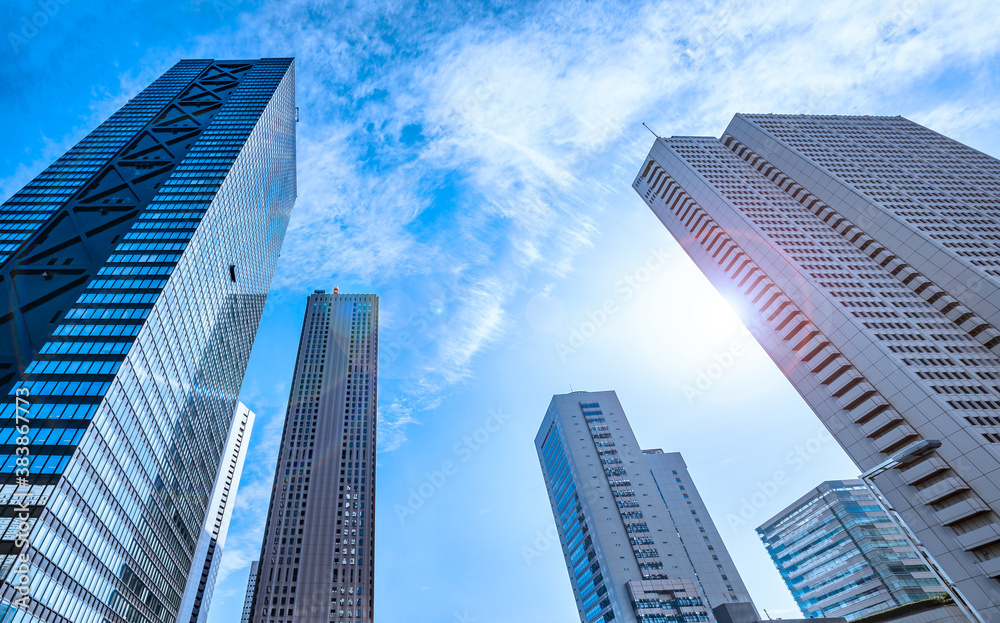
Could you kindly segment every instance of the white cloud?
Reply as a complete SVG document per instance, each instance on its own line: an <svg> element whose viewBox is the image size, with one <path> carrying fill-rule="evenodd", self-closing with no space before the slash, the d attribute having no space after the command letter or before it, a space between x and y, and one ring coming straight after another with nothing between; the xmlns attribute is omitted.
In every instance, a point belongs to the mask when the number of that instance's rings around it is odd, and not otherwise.
<svg viewBox="0 0 1000 623"><path fill-rule="evenodd" d="M903 114L957 137L994 125L996 89L985 79L981 90L948 102L927 85L962 71L981 72L998 51L992 4L919 1L836 3L715 2L632 5L554 3L530 9L509 20L491 17L459 23L445 3L423 14L402 5L360 4L346 11L293 0L271 3L230 21L233 31L205 38L182 55L235 56L296 55L299 107L299 196L274 285L285 293L328 285L337 275L410 300L405 306L385 300L383 348L399 351L384 371L396 382L380 407L379 451L395 451L451 387L469 378L481 353L508 332L517 317L509 307L522 289L535 293L566 276L631 196L628 186L651 141L639 123L645 121L662 134L719 135L735 112ZM230 535L223 572L244 567L258 554L262 519ZM236 508L257 517L270 496L271 472L249 472ZM277 414L255 442L257 448L276 448L282 416ZM399 141L403 126L419 124L422 140L408 147ZM123 93L147 78L145 72L123 80ZM261 464L273 465L273 452Z"/></svg>
<svg viewBox="0 0 1000 623"><path fill-rule="evenodd" d="M473 357L485 346L498 336L503 327L504 317L504 304L511 294L511 288L499 279L486 279L466 293L466 300L460 312L456 325L461 330L445 332L439 339L439 352L442 359L453 364L444 370L427 367L424 385L433 393L461 380L467 375ZM442 384L435 386L431 378L438 379Z"/></svg>
<svg viewBox="0 0 1000 623"><path fill-rule="evenodd" d="M97 93L91 115L104 116L169 64L168 57L296 55L297 87L303 122L299 126L299 195L274 287L290 291L325 285L338 275L378 287L402 288L430 281L449 284L448 328L411 358L417 409L436 403L435 395L468 377L474 359L508 327L507 305L521 286L566 275L600 232L598 225L629 194L625 187L649 141L639 123L645 120L662 133L718 135L734 112L905 113L897 95L989 59L998 52L991 2L948 3L925 0L809 4L764 2L662 3L623 6L599 3L555 3L528 8L510 18L470 9L466 20L447 3L422 9L407 4L359 3L347 10L304 0L292 0L221 14L221 32L200 38L175 55L152 49L140 67L123 72L118 93ZM992 121L992 89L963 102L917 101L911 111L938 128L959 134ZM419 123L424 141L409 147L398 141L402 126ZM458 181L453 195L436 196L451 175ZM63 151L65 141L53 141L52 153Z"/></svg>
<svg viewBox="0 0 1000 623"><path fill-rule="evenodd" d="M274 288L294 288L327 283L333 275L349 274L369 283L377 283L388 278L430 272L441 251L418 240L405 227L429 204L413 184L414 173L406 168L377 175L366 175L358 171L357 154L349 154L351 128L341 124L331 124L300 131L298 151L299 163L299 195L282 252L282 269L276 275Z"/></svg>
<svg viewBox="0 0 1000 623"><path fill-rule="evenodd" d="M405 428L411 424L419 424L418 420L413 417L413 409L397 401L395 401L387 405L382 405L379 410L378 433L378 452L389 452L398 448L406 439Z"/></svg>
<svg viewBox="0 0 1000 623"><path fill-rule="evenodd" d="M767 3L651 4L626 11L600 4L554 5L523 21L456 24L450 15L422 15L409 34L387 24L406 11L366 5L340 16L306 3L269 4L258 17L243 16L238 38L298 55L298 87L304 122L299 126L300 192L275 287L302 288L345 274L374 286L415 287L428 280L449 285L447 329L435 332L433 344L409 353L411 407L435 406L446 387L468 378L474 358L506 330L506 306L519 286L541 275L560 277L572 269L575 257L591 247L603 212L615 210L649 141L639 123L644 120L663 133L719 135L733 112L884 112L887 95L916 87L957 63L978 61L997 52L986 2L961 7L917 0L886 5L880 2L803 5ZM977 111L939 106L930 118L951 128L972 123ZM424 142L409 148L398 141L402 126L419 123ZM449 174L459 177L456 196L435 197ZM312 21L300 19L307 6Z"/></svg>

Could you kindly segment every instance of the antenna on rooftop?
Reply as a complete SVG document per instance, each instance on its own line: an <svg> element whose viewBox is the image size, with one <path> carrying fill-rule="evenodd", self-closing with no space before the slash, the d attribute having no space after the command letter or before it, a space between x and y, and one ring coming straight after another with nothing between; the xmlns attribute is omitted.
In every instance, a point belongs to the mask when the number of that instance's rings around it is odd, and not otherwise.
<svg viewBox="0 0 1000 623"><path fill-rule="evenodd" d="M644 122L641 124L654 135L657 139L662 138L657 134Z"/></svg>

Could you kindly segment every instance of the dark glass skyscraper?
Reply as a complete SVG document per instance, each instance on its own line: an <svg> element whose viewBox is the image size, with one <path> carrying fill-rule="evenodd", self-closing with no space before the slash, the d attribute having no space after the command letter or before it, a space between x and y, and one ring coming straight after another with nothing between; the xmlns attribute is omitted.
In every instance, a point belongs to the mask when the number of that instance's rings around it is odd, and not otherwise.
<svg viewBox="0 0 1000 623"><path fill-rule="evenodd" d="M177 64L0 207L0 386L9 396L0 410L0 607L14 605L3 621L171 622L176 619L232 422L244 372L296 194L294 72L292 58L243 61L185 60Z"/></svg>
<svg viewBox="0 0 1000 623"><path fill-rule="evenodd" d="M332 295L320 290L309 296L305 315L259 563L251 621L255 623L369 623L373 622L375 477L378 327L378 299L376 295L339 294L336 288Z"/></svg>

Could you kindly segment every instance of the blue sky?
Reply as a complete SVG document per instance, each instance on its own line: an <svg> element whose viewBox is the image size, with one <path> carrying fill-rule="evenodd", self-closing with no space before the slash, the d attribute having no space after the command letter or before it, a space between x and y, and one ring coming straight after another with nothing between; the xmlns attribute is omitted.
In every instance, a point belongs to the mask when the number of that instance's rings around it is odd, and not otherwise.
<svg viewBox="0 0 1000 623"><path fill-rule="evenodd" d="M0 105L5 123L0 138L0 195L7 197L179 58L297 57L299 196L241 397L258 415L211 614L212 623L238 622L249 563L257 556L305 296L316 288L379 293L382 307L376 609L380 620L421 623L574 621L576 613L531 440L552 395L574 389L617 390L642 445L682 452L756 603L775 616L795 616L795 607L752 528L824 479L852 477L858 473L775 367L629 186L653 139L640 122L665 135L719 135L735 112L901 114L996 156L999 126L995 8L990 2L953 3L912 0L873 2L404 3L208 0L189 2L9 0L0 5ZM735 345L733 363L695 397L683 389ZM434 474L448 460L457 470L443 479ZM616 310L602 319L599 310L610 300ZM771 486L779 470L787 484Z"/></svg>

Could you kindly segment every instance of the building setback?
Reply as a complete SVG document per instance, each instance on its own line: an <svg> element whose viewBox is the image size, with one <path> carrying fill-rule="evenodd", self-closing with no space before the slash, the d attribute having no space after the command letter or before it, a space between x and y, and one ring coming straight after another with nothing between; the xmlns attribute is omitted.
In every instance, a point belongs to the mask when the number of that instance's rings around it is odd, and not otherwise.
<svg viewBox="0 0 1000 623"><path fill-rule="evenodd" d="M245 404L239 402L227 438L225 453L219 466L209 507L190 571L186 589L179 608L178 623L203 623L207 621L213 593L244 464L255 415Z"/></svg>
<svg viewBox="0 0 1000 623"><path fill-rule="evenodd" d="M296 194L294 70L292 59L180 61L0 207L0 321L0 388L9 394L0 411L3 435L0 445L0 604L18 605L5 621L142 623L176 620L196 553L237 405L237 397ZM13 429L27 410L27 433ZM17 589L26 578L31 578L27 596Z"/></svg>
<svg viewBox="0 0 1000 623"><path fill-rule="evenodd" d="M615 392L577 392L554 396L535 439L536 446L582 623L609 621L712 621L711 609L725 603L752 602L679 454L657 450L641 451Z"/></svg>
<svg viewBox="0 0 1000 623"><path fill-rule="evenodd" d="M371 294L339 294L336 288L331 295L320 289L308 298L262 548L251 620L255 623L310 623L321 620L333 623L372 623L374 616L374 520L378 329L378 297Z"/></svg>
<svg viewBox="0 0 1000 623"><path fill-rule="evenodd" d="M696 575L700 592L706 596L710 609L725 603L736 602L750 603L749 595L714 523L688 471L687 466L681 454L677 452L666 453L659 449L642 451L657 490L667 509L667 514L683 548L685 555Z"/></svg>
<svg viewBox="0 0 1000 623"><path fill-rule="evenodd" d="M721 139L690 137L657 138L634 182L634 188L719 291L745 306L749 329L854 461L865 471L922 438L941 440L941 448L878 476L878 485L982 617L1000 617L1000 487L1000 332L998 326L1000 247L996 238L1000 222L1000 161L899 117L737 115Z"/></svg>
<svg viewBox="0 0 1000 623"><path fill-rule="evenodd" d="M805 618L842 617L850 620L906 604L947 594L945 590L878 503L869 489L859 480L824 482L757 528L757 532Z"/></svg>

